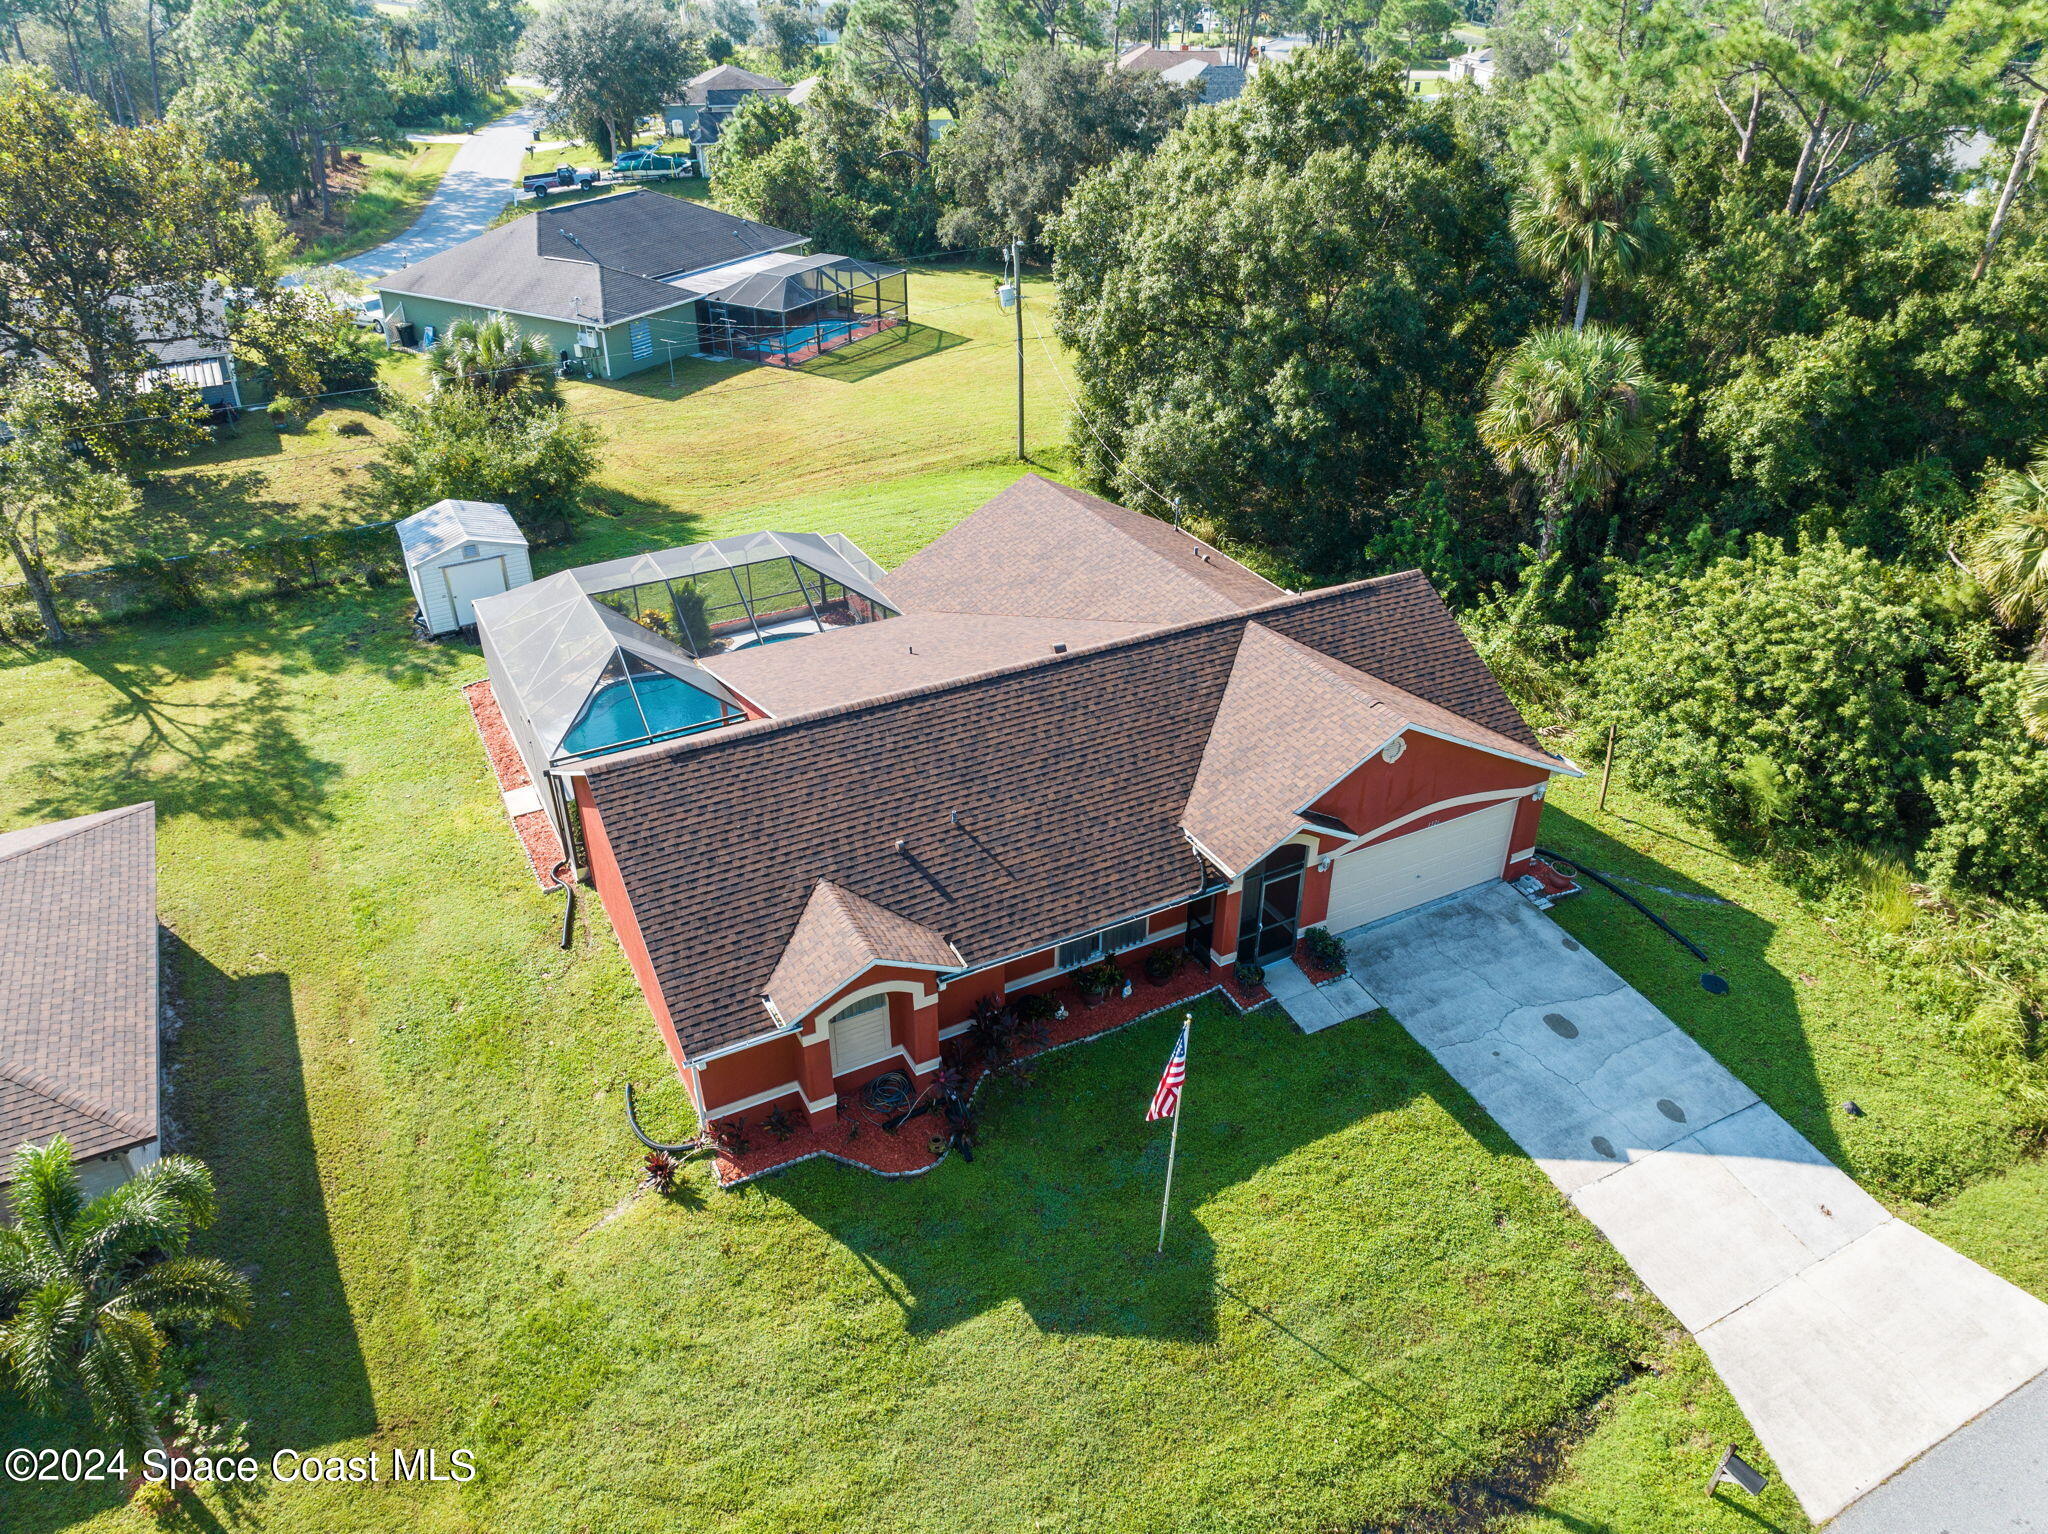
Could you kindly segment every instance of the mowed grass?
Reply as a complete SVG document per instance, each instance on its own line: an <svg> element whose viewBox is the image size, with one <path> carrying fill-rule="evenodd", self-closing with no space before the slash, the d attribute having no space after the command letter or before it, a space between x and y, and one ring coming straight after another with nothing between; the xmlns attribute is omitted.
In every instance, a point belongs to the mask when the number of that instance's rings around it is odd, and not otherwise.
<svg viewBox="0 0 2048 1534"><path fill-rule="evenodd" d="M616 383L572 382L564 387L569 407L599 426L605 463L589 534L600 539L616 528L655 530L672 543L694 526L729 525L764 503L878 490L884 483L1015 463L1016 379L1014 320L996 305L993 271L948 267L913 269L910 280L911 325L827 355L803 371L684 359ZM297 432L279 433L261 416L246 417L233 436L145 479L152 553L163 555L350 526L372 519L357 498L390 427L382 417L344 402ZM1067 400L1049 332L1050 283L1027 280L1026 442L1034 456L1057 462L1066 433ZM905 554L932 529L913 515L877 519L904 530L883 535ZM399 355L387 366L387 382L400 392L419 388L419 359ZM343 434L360 425L369 436Z"/></svg>
<svg viewBox="0 0 2048 1534"><path fill-rule="evenodd" d="M13 825L152 796L161 811L161 905L184 1026L170 1051L178 1141L216 1167L227 1213L204 1245L252 1273L256 1319L212 1344L206 1369L261 1451L470 1447L485 1470L470 1488L271 1486L220 1518L267 1529L627 1530L674 1521L738 1530L1318 1529L1392 1518L1500 1465L1660 1349L1661 1310L1629 1292L1620 1263L1405 1033L1384 1018L1305 1039L1273 1018L1200 1007L1169 1252L1151 1255L1166 1141L1141 1115L1174 1028L1165 1017L1054 1057L987 1095L983 1154L902 1183L819 1163L728 1195L694 1177L673 1201L635 1193L639 1154L620 1113L624 1083L638 1082L665 1128L688 1124L643 1003L602 917L587 909L571 954L556 947L559 909L523 868L456 687L481 669L474 652L407 642L399 592L321 594L200 624L142 626L0 671L0 776ZM9 1488L0 1525L23 1530L134 1525L112 1489ZM76 1440L81 1426L33 1422L6 1408L7 1443ZM924 512L925 533L968 510L979 486Z"/></svg>
<svg viewBox="0 0 2048 1534"><path fill-rule="evenodd" d="M351 152L360 154L364 162L362 186L346 203L339 229L305 241L299 258L307 264L328 264L353 256L391 239L411 225L446 173L460 145L453 143L402 144L390 149L365 147Z"/></svg>

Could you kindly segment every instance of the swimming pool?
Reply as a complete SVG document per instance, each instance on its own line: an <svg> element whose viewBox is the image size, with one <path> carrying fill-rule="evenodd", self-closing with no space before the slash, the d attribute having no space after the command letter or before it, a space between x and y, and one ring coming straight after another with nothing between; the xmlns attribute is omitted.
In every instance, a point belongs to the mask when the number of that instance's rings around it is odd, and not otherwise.
<svg viewBox="0 0 2048 1534"><path fill-rule="evenodd" d="M792 353L815 345L821 349L846 337L861 326L859 320L833 320L795 327L772 337L764 338L757 349L769 353Z"/></svg>
<svg viewBox="0 0 2048 1534"><path fill-rule="evenodd" d="M728 651L787 641L820 632L822 627L814 620L806 617L787 620L762 627L758 638L751 632L744 631L727 640Z"/></svg>
<svg viewBox="0 0 2048 1534"><path fill-rule="evenodd" d="M574 756L595 754L715 724L725 715L721 700L679 679L663 674L609 683L595 692L563 740L562 753Z"/></svg>

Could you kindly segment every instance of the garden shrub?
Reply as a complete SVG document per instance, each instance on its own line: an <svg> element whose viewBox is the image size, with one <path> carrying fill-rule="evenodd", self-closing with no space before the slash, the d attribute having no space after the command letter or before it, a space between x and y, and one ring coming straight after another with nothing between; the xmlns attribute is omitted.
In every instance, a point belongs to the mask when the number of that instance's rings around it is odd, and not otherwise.
<svg viewBox="0 0 2048 1534"><path fill-rule="evenodd" d="M2023 667L2015 663L1995 663L1983 669L1975 711L1948 773L1929 788L1939 821L1928 843L1928 872L1937 882L2038 905L2048 899L2048 751L2024 733L2018 706Z"/></svg>
<svg viewBox="0 0 2048 1534"><path fill-rule="evenodd" d="M1624 573L1617 578L1617 617L1593 665L1595 697L1582 750L1612 721L1622 742L1615 761L1628 780L1723 830L1808 828L1843 834L1859 842L1892 843L1928 820L1925 784L1945 763L1943 704L1956 690L1942 630L1901 574L1832 538L1794 552L1769 539L1757 539L1747 557L1719 559L1698 576L1667 578Z"/></svg>

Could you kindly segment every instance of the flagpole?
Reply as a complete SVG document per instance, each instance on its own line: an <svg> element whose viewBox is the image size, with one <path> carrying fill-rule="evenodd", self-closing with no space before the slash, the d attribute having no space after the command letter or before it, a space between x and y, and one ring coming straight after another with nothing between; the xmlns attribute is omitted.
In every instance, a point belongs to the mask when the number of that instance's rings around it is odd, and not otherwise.
<svg viewBox="0 0 2048 1534"><path fill-rule="evenodd" d="M1172 1179L1177 1149L1177 1138L1182 1098L1185 1094L1186 1070L1186 1049L1183 1048L1183 1082L1176 1095L1162 1205L1159 1240L1155 1255L1163 1255L1163 1248L1169 1213ZM1191 1045L1192 1013L1184 1018L1183 1045Z"/></svg>

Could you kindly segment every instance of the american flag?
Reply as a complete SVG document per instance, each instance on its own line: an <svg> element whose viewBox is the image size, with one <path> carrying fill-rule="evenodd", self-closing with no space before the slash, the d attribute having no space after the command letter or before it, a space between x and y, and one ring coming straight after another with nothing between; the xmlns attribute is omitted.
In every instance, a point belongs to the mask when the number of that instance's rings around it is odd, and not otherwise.
<svg viewBox="0 0 2048 1534"><path fill-rule="evenodd" d="M1188 1026L1185 1022L1175 1047L1163 1073L1147 1114L1147 1123L1175 1115L1185 1077L1188 1040Z"/></svg>

